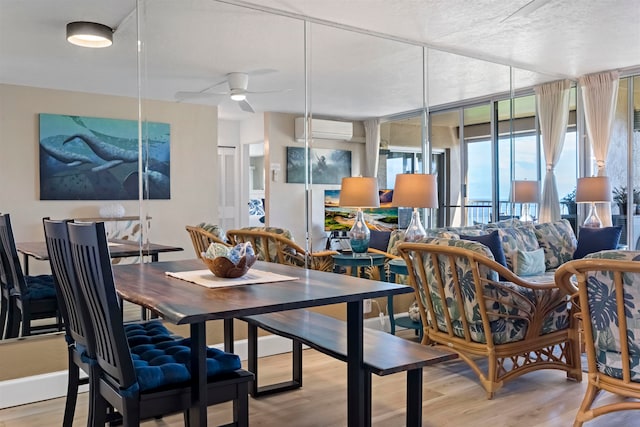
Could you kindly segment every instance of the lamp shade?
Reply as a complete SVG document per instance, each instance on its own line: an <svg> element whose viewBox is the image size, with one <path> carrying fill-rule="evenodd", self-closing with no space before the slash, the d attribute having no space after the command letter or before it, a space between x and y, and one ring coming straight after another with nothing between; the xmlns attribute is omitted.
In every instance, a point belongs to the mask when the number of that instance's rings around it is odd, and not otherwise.
<svg viewBox="0 0 640 427"><path fill-rule="evenodd" d="M513 203L539 203L539 185L538 181L516 180L512 182L513 196Z"/></svg>
<svg viewBox="0 0 640 427"><path fill-rule="evenodd" d="M604 176L599 176L597 177L589 177L579 178L577 182L576 197L576 203L602 202L607 202L611 201L611 185L608 177Z"/></svg>
<svg viewBox="0 0 640 427"><path fill-rule="evenodd" d="M379 193L377 179L374 177L344 177L342 181L339 199L339 206L343 207L372 208L379 207Z"/></svg>
<svg viewBox="0 0 640 427"><path fill-rule="evenodd" d="M108 47L112 45L113 39L113 29L105 25L93 22L79 21L68 23L66 27L67 39L72 44L84 47L97 48Z"/></svg>
<svg viewBox="0 0 640 427"><path fill-rule="evenodd" d="M426 208L434 208L438 207L438 198L436 176L431 174L397 174L396 178L392 202L392 206L403 207Z"/></svg>

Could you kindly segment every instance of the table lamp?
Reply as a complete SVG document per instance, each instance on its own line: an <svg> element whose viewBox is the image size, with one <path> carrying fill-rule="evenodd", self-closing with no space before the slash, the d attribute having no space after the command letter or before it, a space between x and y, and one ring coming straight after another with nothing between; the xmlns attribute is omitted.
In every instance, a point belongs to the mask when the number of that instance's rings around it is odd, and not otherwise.
<svg viewBox="0 0 640 427"><path fill-rule="evenodd" d="M512 199L514 203L518 203L522 204L520 220L526 222L532 222L533 218L530 214L529 203L539 203L539 185L538 181L514 180L512 184L513 195Z"/></svg>
<svg viewBox="0 0 640 427"><path fill-rule="evenodd" d="M411 220L406 231L404 241L411 242L416 242L427 236L420 219L418 208L434 208L438 206L438 200L436 176L429 174L397 174L396 178L392 202L392 206L413 208Z"/></svg>
<svg viewBox="0 0 640 427"><path fill-rule="evenodd" d="M370 232L363 215L362 208L375 208L379 207L379 193L377 179L374 177L344 177L342 181L339 199L339 206L357 208L354 224L349 233L350 243L354 256L358 254L367 253L370 239Z"/></svg>
<svg viewBox="0 0 640 427"><path fill-rule="evenodd" d="M608 177L604 176L598 176L596 177L589 177L579 178L577 182L576 197L576 203L591 203L590 211L583 225L584 227L599 228L603 225L598 215L595 203L610 202L611 200L611 185Z"/></svg>

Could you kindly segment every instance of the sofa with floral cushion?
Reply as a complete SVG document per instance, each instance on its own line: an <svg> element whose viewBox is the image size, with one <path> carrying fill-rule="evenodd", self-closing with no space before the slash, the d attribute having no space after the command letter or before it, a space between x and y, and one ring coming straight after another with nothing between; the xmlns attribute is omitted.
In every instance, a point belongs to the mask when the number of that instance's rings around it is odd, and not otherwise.
<svg viewBox="0 0 640 427"><path fill-rule="evenodd" d="M421 319L428 319L423 324L423 344L442 345L456 352L476 373L489 398L507 381L536 369L559 369L567 372L567 376L577 380L581 379L579 347L570 328L573 318L570 312L569 295L556 287L552 274L547 282L539 278L534 282L515 274L505 266L495 261L492 251L484 244L452 236L442 237L429 237L418 243L399 243L396 248L407 264L410 283L414 288ZM501 241L510 248L533 249L535 236L532 226L521 232L503 231Z"/></svg>
<svg viewBox="0 0 640 427"><path fill-rule="evenodd" d="M554 271L562 264L572 259L577 246L577 239L569 222L565 219L549 223L535 224L525 223L516 219L511 219L498 222L462 227L435 228L426 230L428 237L471 240L478 241L488 247L494 256L494 260L499 262L521 277L527 277L529 281L552 281ZM391 233L386 253L390 258L399 257L397 246L403 242L404 232L399 229ZM500 261L499 251L503 254L504 261ZM487 244L496 242L496 236L500 243L495 245ZM493 241L488 237L494 237Z"/></svg>

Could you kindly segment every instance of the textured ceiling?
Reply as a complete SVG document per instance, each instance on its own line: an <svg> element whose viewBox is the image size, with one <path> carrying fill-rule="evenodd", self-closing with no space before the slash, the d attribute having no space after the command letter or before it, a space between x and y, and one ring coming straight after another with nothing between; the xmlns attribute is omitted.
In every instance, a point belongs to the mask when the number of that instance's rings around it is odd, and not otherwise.
<svg viewBox="0 0 640 427"><path fill-rule="evenodd" d="M192 0L141 0L137 16L135 0L0 0L0 82L137 97L136 22L140 21L142 96L154 99L174 100L177 91L199 91L224 79L227 72L250 72L249 91L283 90L287 92L249 95L249 101L257 111L304 112L306 104L315 115L358 119L391 115L422 108L424 92L429 105L442 105L522 88L564 77L573 79L591 72L640 66L640 0L474 0L287 0L236 1ZM65 23L78 20L97 21L117 28L112 48L92 50L69 45L64 36ZM181 101L219 105L221 118L240 119L247 116L225 95ZM304 16L308 17L307 34L310 87L305 99L305 29ZM427 87L423 89L423 63L426 63ZM211 91L226 91L224 83ZM381 38L380 34L389 34L392 40ZM366 34L349 30L364 29Z"/></svg>

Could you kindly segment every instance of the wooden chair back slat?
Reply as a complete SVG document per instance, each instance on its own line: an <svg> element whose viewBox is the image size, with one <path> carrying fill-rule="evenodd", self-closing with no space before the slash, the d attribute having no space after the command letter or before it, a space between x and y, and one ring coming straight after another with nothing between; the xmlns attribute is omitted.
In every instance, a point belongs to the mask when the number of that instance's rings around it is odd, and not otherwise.
<svg viewBox="0 0 640 427"><path fill-rule="evenodd" d="M74 264L79 284L85 301L89 319L85 319L85 323L91 323L94 334L96 358L100 367L120 389L126 389L137 382L123 324L121 318L120 303L117 297L113 277L104 224L100 223L68 223L69 237Z"/></svg>
<svg viewBox="0 0 640 427"><path fill-rule="evenodd" d="M187 225L185 228L189 234L197 257L201 259L202 257L202 253L207 251L211 243L219 243L224 245L229 246L229 244L219 238L214 234L200 227Z"/></svg>
<svg viewBox="0 0 640 427"><path fill-rule="evenodd" d="M63 319L66 325L66 331L76 343L85 347L89 357L93 358L91 351L92 346L88 345L86 330L83 317L84 305L80 303L81 296L74 270L67 228L67 221L55 221L44 218L43 222L46 242L50 264L59 296L59 304Z"/></svg>
<svg viewBox="0 0 640 427"><path fill-rule="evenodd" d="M265 230L245 229L227 230L227 236L232 244L235 244L247 242L251 243L259 259L270 262L330 271L332 267L331 255L338 253L334 251L325 251L318 253L309 253L293 241L281 234L270 232Z"/></svg>
<svg viewBox="0 0 640 427"><path fill-rule="evenodd" d="M0 214L0 243L3 247L6 260L6 266L8 270L5 273L13 285L14 292L21 296L28 295L28 291L26 287L26 283L21 266L18 253L16 247L9 214Z"/></svg>

